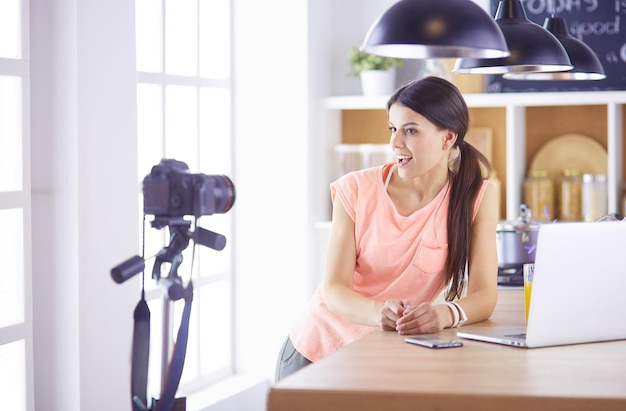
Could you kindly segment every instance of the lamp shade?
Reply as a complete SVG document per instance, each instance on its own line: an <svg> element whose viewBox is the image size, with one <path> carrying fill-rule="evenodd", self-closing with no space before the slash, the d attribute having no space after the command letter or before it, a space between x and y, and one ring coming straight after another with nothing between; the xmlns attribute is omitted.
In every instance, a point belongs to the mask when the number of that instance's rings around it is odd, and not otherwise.
<svg viewBox="0 0 626 411"><path fill-rule="evenodd" d="M470 0L401 0L391 7L377 19L369 29L361 48L365 52L384 56L409 59L414 58L452 58L457 57L490 58L503 57L509 55L505 39L494 20L479 6Z"/></svg>
<svg viewBox="0 0 626 411"><path fill-rule="evenodd" d="M587 45L574 37L569 33L565 19L554 15L545 19L544 27L556 36L562 44L566 50L573 66L572 70L561 72L525 73L509 73L502 76L506 79L515 80L601 80L606 78L603 67L599 59L592 49Z"/></svg>
<svg viewBox="0 0 626 411"><path fill-rule="evenodd" d="M489 59L470 59L462 58L457 61L452 71L456 73L477 74L501 74L515 72L544 72L563 71L571 69L572 65L565 49L558 39L551 33L543 27L528 20L526 13L520 0L501 0L497 9L495 20L503 33L511 55L503 58Z"/></svg>

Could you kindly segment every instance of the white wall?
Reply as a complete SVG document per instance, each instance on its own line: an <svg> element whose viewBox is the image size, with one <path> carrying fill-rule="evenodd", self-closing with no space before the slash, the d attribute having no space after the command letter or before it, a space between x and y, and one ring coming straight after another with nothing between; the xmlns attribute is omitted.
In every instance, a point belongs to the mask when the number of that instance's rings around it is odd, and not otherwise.
<svg viewBox="0 0 626 411"><path fill-rule="evenodd" d="M124 0L32 0L30 4L32 160L34 343L35 393L36 409L49 411L110 410L130 409L130 349L132 330L132 311L139 296L136 282L116 286L108 273L114 265L137 253L136 177L135 72L133 32L134 2Z"/></svg>
<svg viewBox="0 0 626 411"><path fill-rule="evenodd" d="M332 55L332 76L331 80L332 90L332 95L357 95L361 93L359 79L349 75L350 68L348 58L348 52L351 47L361 45L369 28L375 19L398 0L344 0L333 2L332 11L328 16L333 40L328 50Z"/></svg>
<svg viewBox="0 0 626 411"><path fill-rule="evenodd" d="M272 378L278 350L294 319L308 299L306 288L308 265L308 222L309 203L307 183L308 173L308 145L307 46L307 0L281 1L235 0L234 54L234 100L235 166L234 181L237 188L237 202L234 208L236 227L234 235L236 283L236 331L237 373L256 373Z"/></svg>

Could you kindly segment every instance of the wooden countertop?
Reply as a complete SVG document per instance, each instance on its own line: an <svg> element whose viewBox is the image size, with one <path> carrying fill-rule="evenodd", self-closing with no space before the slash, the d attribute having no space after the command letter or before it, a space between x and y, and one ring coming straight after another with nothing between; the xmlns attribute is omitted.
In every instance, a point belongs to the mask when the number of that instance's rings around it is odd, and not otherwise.
<svg viewBox="0 0 626 411"><path fill-rule="evenodd" d="M626 410L626 341L609 342L529 349L465 340L463 347L434 350L405 343L404 337L392 332L375 331L330 356L282 380L270 389L267 411L324 410L415 410L419 409L446 410L585 410ZM524 324L523 291L519 289L501 289L498 306L490 320L464 327L464 329L490 327L497 325L518 326ZM456 330L448 329L439 334L454 337Z"/></svg>

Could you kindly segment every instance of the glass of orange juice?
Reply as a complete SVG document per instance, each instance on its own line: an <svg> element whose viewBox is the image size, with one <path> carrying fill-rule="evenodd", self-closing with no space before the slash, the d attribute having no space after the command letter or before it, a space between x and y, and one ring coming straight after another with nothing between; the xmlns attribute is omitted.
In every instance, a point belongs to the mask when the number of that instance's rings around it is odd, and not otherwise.
<svg viewBox="0 0 626 411"><path fill-rule="evenodd" d="M525 315L526 323L528 320L530 305L530 301L532 290L533 279L534 273L534 263L527 263L523 265L524 297L525 295Z"/></svg>

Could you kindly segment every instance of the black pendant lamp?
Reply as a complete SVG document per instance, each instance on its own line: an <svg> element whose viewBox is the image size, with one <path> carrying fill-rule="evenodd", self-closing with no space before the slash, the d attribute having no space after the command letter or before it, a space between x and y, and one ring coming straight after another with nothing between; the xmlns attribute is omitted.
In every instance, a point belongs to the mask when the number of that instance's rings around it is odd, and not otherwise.
<svg viewBox="0 0 626 411"><path fill-rule="evenodd" d="M552 14L551 17L545 19L544 28L554 34L559 40L565 48L574 67L572 70L561 72L525 73L507 73L502 78L514 80L601 80L606 78L603 67L599 59L592 49L587 45L574 37L569 33L565 19Z"/></svg>
<svg viewBox="0 0 626 411"><path fill-rule="evenodd" d="M473 74L502 74L516 72L549 72L570 70L573 66L563 46L555 36L543 27L528 20L526 13L520 0L501 0L498 5L495 20L503 33L511 54L507 57L494 59L470 59L462 58L457 61L452 71L456 73Z"/></svg>
<svg viewBox="0 0 626 411"><path fill-rule="evenodd" d="M494 20L479 6L470 0L401 0L396 3L377 19L370 28L361 47L362 51L372 54L405 59L470 57L475 58L493 58L509 56L509 52L503 35Z"/></svg>

